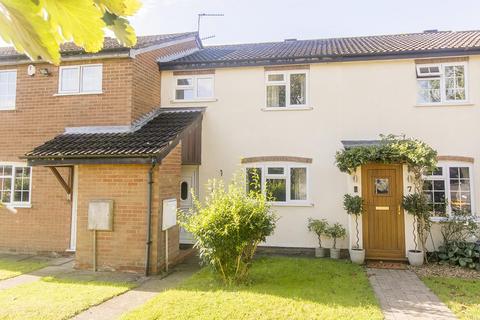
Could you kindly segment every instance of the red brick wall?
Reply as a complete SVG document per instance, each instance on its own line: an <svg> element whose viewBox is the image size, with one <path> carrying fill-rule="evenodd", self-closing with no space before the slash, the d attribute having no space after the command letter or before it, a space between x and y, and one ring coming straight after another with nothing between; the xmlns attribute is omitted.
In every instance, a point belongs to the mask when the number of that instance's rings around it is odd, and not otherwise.
<svg viewBox="0 0 480 320"><path fill-rule="evenodd" d="M58 67L47 64L36 64L37 72L33 77L27 75L28 64L0 67L0 69L17 69L16 109L11 111L0 110L0 161L20 161L19 157L44 142L63 132L65 127L112 125L129 125L132 120L160 105L160 73L155 62L160 56L180 51L194 46L194 40L186 44L177 44L172 48L168 47L137 55L136 59L124 58L100 59L65 62L63 65L73 65L99 63L103 64L103 94L58 96ZM69 247L71 210L71 203L67 200L65 192L50 171L43 167L34 167L32 173L32 208L18 208L14 213L4 208L0 209L0 251L63 251ZM37 71L46 67L52 74L46 78ZM143 204L147 200L145 196L137 200Z"/></svg>
<svg viewBox="0 0 480 320"><path fill-rule="evenodd" d="M147 205L147 186L149 165L80 165L78 179L78 230L76 260L76 268L92 268L92 254L93 232L87 230L88 204L90 200L99 199L114 199L114 224L113 231L97 231L97 265L100 270L117 270L143 272L145 263L146 223ZM177 146L154 171L152 226L151 271L158 272L158 268L163 262L164 252L160 247L165 236L161 229L162 200L174 197L178 199L181 168L180 163L181 147ZM169 235L172 260L178 254L179 242L177 226Z"/></svg>
<svg viewBox="0 0 480 320"><path fill-rule="evenodd" d="M182 43L167 47L138 54L135 59L133 68L134 72L133 85L133 97L132 120L136 119L142 115L150 111L154 108L160 106L160 94L161 78L158 65L156 61L163 56L177 54L195 48L197 45L195 41L187 41L189 42Z"/></svg>

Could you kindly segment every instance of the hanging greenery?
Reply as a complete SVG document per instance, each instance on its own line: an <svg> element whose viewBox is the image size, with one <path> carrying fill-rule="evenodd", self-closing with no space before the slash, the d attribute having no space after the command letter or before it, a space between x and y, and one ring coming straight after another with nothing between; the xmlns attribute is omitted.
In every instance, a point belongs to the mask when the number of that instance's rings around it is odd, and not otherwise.
<svg viewBox="0 0 480 320"><path fill-rule="evenodd" d="M432 170L436 167L437 161L437 152L424 142L420 140L396 135L380 135L381 139L380 143L375 145L361 146L342 150L337 152L336 157L336 165L341 171L351 174L361 165L373 162L382 163L404 163L408 165L410 169L428 170Z"/></svg>

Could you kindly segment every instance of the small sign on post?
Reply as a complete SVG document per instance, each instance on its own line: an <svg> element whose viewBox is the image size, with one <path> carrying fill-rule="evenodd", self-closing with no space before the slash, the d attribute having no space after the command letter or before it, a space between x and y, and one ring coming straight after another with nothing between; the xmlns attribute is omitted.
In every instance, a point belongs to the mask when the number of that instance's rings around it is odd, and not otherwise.
<svg viewBox="0 0 480 320"><path fill-rule="evenodd" d="M165 245L166 245L165 250L165 268L168 273L168 263L169 265L168 256L168 229L169 229L177 224L177 199L167 199L163 200L163 205L162 226L162 230L165 231L165 238L166 236Z"/></svg>
<svg viewBox="0 0 480 320"><path fill-rule="evenodd" d="M113 231L113 200L90 200L88 208L88 230L93 230L93 262L92 264L94 272L97 268L96 266L97 262L96 261L96 234L97 230L104 231Z"/></svg>

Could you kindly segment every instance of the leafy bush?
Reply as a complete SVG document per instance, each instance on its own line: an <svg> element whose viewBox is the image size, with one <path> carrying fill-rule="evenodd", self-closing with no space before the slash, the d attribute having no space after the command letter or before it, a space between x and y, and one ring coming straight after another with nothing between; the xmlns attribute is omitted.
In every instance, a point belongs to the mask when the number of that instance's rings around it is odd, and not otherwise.
<svg viewBox="0 0 480 320"><path fill-rule="evenodd" d="M438 256L441 262L445 262L454 265L459 265L463 267L467 267L472 269L476 269L480 271L480 243L475 243L463 241L454 241L443 245L439 247L439 251Z"/></svg>
<svg viewBox="0 0 480 320"><path fill-rule="evenodd" d="M470 213L461 211L459 212L453 212L453 214L447 221L442 224L441 232L443 237L444 244L439 247L438 257L441 262L449 263L455 265L459 265L463 267L475 268L480 271L480 242L475 243L467 241L474 236L476 236L478 229L478 224Z"/></svg>
<svg viewBox="0 0 480 320"><path fill-rule="evenodd" d="M413 193L403 197L402 204L403 208L410 214L413 216L413 233L415 248L416 251L418 247L417 234L422 244L422 250L425 250L427 238L430 231L431 226L430 215L431 215L427 197L422 193Z"/></svg>
<svg viewBox="0 0 480 320"><path fill-rule="evenodd" d="M200 256L204 263L211 265L221 276L226 284L242 282L246 279L254 254L259 243L265 241L266 237L273 233L277 219L273 213L265 195L253 188L246 192L245 177L242 181L236 178L226 189L223 181L213 180L209 181L208 186L209 193L203 204L194 198L194 208L189 215L180 214L180 225L193 235L196 241L195 246L200 250Z"/></svg>
<svg viewBox="0 0 480 320"><path fill-rule="evenodd" d="M356 229L356 249L360 249L359 242L358 216L362 215L363 209L363 199L359 196L353 196L349 194L345 194L343 204L344 208L349 215L354 215L355 219Z"/></svg>
<svg viewBox="0 0 480 320"><path fill-rule="evenodd" d="M328 223L325 219L320 219L322 220L310 218L308 220L308 229L310 232L314 232L317 236L319 244L319 247L322 248L322 241L321 237L326 234L327 229L329 228L329 224Z"/></svg>
<svg viewBox="0 0 480 320"><path fill-rule="evenodd" d="M333 240L333 244L332 248L335 249L336 249L336 243L337 239L343 239L346 237L347 233L346 229L339 223L335 223L334 225L330 227L326 230L326 234L332 238Z"/></svg>

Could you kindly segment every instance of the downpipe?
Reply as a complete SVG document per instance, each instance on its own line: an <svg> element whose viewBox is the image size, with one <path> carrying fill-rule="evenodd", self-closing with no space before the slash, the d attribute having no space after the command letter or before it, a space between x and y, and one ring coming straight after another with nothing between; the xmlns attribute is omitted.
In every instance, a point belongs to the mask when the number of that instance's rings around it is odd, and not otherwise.
<svg viewBox="0 0 480 320"><path fill-rule="evenodd" d="M148 199L147 220L146 241L146 245L145 268L145 276L149 275L150 260L151 242L152 244L151 237L151 222L152 210L153 204L152 206L153 196L152 198L153 192L153 173L155 168L157 164L157 160L152 157L152 164L148 172L148 178L147 182L148 186Z"/></svg>

